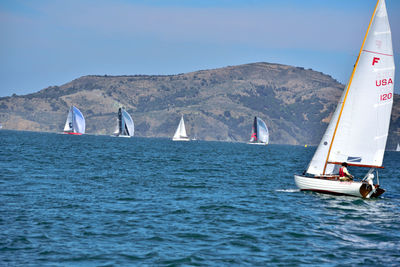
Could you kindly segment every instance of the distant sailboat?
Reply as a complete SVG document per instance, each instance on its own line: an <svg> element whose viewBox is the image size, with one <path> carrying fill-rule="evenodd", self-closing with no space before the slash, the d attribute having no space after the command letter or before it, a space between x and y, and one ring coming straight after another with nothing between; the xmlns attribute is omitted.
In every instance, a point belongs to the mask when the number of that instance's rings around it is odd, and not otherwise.
<svg viewBox="0 0 400 267"><path fill-rule="evenodd" d="M182 116L179 124L172 139L174 141L188 141L190 140L187 135L184 122L183 116Z"/></svg>
<svg viewBox="0 0 400 267"><path fill-rule="evenodd" d="M397 152L400 152L400 144L398 142L396 149Z"/></svg>
<svg viewBox="0 0 400 267"><path fill-rule="evenodd" d="M85 133L85 121L84 117L80 111L79 109L74 106L71 106L68 114L64 129L64 133L76 135L80 135Z"/></svg>
<svg viewBox="0 0 400 267"><path fill-rule="evenodd" d="M262 145L267 145L269 142L269 132L267 127L264 121L261 119L257 117L254 117L254 121L252 129L251 140L250 138L249 144Z"/></svg>
<svg viewBox="0 0 400 267"><path fill-rule="evenodd" d="M118 125L116 131L114 132L115 136L122 137L130 137L134 136L134 123L131 117L128 112L124 109L123 108L119 108L118 113Z"/></svg>
<svg viewBox="0 0 400 267"><path fill-rule="evenodd" d="M384 0L378 0L365 37L348 84L345 89L323 137L307 169L303 174L294 176L296 185L303 191L312 191L331 194L356 196L365 198L378 197L386 191L379 187L379 178L374 185L374 172L378 175L377 168L383 168L382 165L388 133L393 100L394 78L394 63L390 28ZM361 181L339 181L339 167L341 163L346 163L350 166L365 167L370 169Z"/></svg>

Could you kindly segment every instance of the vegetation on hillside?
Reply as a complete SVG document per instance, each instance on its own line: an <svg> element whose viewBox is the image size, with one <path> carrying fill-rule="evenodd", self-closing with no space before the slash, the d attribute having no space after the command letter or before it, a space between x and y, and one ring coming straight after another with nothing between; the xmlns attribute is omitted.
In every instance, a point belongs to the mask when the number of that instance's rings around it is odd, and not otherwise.
<svg viewBox="0 0 400 267"><path fill-rule="evenodd" d="M155 137L172 137L181 115L184 115L188 134L202 140L245 141L249 139L254 116L258 116L265 120L270 130L270 143L291 144L318 144L344 87L330 76L311 70L278 64L254 63L211 70L204 70L185 74L152 76L148 75L120 76L84 76L61 86L52 86L33 94L0 98L0 120L6 129L62 132L69 106L76 105L86 117L87 133L104 134L111 134L115 128L118 107L124 106L135 120L136 136ZM399 96L395 95L388 147L394 146L400 139L400 115Z"/></svg>

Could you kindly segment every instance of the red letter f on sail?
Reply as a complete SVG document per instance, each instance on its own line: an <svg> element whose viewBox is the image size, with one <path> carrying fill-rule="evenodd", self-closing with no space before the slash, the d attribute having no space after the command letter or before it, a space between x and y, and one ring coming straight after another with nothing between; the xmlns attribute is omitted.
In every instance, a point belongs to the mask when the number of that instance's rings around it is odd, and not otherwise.
<svg viewBox="0 0 400 267"><path fill-rule="evenodd" d="M379 62L380 58L374 57L373 60L372 65L374 65L374 64Z"/></svg>

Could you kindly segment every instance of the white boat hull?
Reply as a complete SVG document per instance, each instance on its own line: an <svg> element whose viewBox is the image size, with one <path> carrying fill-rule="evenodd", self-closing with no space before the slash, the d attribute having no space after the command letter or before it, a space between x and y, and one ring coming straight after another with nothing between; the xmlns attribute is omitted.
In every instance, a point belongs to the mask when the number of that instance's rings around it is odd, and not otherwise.
<svg viewBox="0 0 400 267"><path fill-rule="evenodd" d="M246 144L255 145L262 145L266 146L268 144L264 143L257 143L253 142L255 143L250 142Z"/></svg>
<svg viewBox="0 0 400 267"><path fill-rule="evenodd" d="M119 135L116 137L127 138L131 138L131 136L127 135Z"/></svg>
<svg viewBox="0 0 400 267"><path fill-rule="evenodd" d="M131 136L127 135L109 135L112 137L116 137L127 138L131 138Z"/></svg>
<svg viewBox="0 0 400 267"><path fill-rule="evenodd" d="M174 138L171 140L176 141L190 141L190 139L188 138Z"/></svg>
<svg viewBox="0 0 400 267"><path fill-rule="evenodd" d="M366 198L373 197L377 197L385 191L375 184L376 192L372 194L369 193L372 191L372 187L365 182L351 181L342 181L335 179L321 178L315 177L309 177L298 175L294 175L295 182L298 187L301 191L310 191L328 194L352 196Z"/></svg>

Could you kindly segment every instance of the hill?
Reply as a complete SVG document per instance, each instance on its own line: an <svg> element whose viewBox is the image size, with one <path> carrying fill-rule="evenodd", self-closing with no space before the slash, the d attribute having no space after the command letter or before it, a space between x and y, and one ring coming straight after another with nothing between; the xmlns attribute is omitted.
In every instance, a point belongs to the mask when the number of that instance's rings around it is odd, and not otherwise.
<svg viewBox="0 0 400 267"><path fill-rule="evenodd" d="M0 119L5 129L62 132L69 106L76 105L86 117L87 133L102 134L111 134L116 126L117 107L124 106L135 120L136 136L153 137L172 137L181 115L184 115L188 134L202 140L245 141L249 140L253 117L258 116L265 120L270 130L271 143L288 144L317 144L325 129L344 87L330 76L313 70L277 64L261 63L254 63L209 70L203 70L179 75L84 76L61 86L52 86L33 94L0 98ZM389 141L390 146L399 141L400 115L399 96L395 95L395 105L393 109L391 131Z"/></svg>

